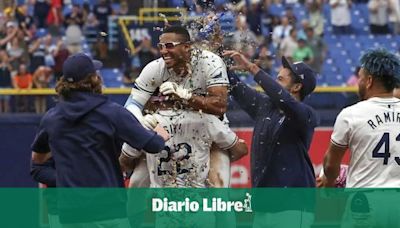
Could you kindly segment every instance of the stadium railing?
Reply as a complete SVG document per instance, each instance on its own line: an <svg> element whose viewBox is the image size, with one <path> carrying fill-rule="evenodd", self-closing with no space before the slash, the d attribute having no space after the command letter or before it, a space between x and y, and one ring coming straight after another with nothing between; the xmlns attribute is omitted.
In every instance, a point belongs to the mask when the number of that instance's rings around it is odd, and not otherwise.
<svg viewBox="0 0 400 228"><path fill-rule="evenodd" d="M25 89L0 89L0 95L55 95L56 93L54 89L55 88L48 88L44 89L29 89L31 90ZM324 87L322 86L317 86L314 92L317 93L339 93L348 92L352 93L357 92L357 87L352 87L330 86ZM103 90L103 94L112 95L130 94L131 88L104 88ZM261 87L255 87L257 91L262 91Z"/></svg>

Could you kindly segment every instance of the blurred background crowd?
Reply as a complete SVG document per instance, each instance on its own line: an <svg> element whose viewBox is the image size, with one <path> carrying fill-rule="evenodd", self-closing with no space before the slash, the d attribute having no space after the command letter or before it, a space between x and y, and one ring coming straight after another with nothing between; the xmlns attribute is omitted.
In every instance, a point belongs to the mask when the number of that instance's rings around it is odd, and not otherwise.
<svg viewBox="0 0 400 228"><path fill-rule="evenodd" d="M312 66L319 73L318 86L354 86L357 82L357 65L360 54L367 49L380 46L385 47L393 51L399 51L400 31L400 0L214 0L136 0L132 1L84 0L1 0L0 5L0 89L8 88L23 89L54 87L56 81L62 74L62 63L70 54L82 51L105 62L105 68L102 73L106 87L129 87L145 65L160 56L155 46L158 37L143 36L132 51L125 43L114 39L121 32L116 19L126 16L139 16L139 8L163 8L186 9L188 17L203 17L208 15L210 9L217 12L219 24L223 34L223 47L240 50L255 61L265 71L274 74L280 65L280 57L284 55L294 61L304 61ZM16 96L12 98L8 95L0 95L0 112L29 112L44 113L47 108L47 98L43 96ZM251 77L242 74L242 79L252 85ZM16 105L11 111L10 100Z"/></svg>

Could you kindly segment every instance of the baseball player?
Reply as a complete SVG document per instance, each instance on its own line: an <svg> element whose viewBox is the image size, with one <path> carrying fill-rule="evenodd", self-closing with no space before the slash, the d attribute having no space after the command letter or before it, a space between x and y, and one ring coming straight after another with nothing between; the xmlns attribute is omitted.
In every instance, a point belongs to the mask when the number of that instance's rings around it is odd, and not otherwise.
<svg viewBox="0 0 400 228"><path fill-rule="evenodd" d="M205 113L213 114L222 119L227 107L227 90L229 82L227 76L226 67L222 59L218 56L208 51L192 48L188 31L185 28L172 26L165 29L160 37L160 42L158 46L162 57L149 63L143 70L136 80L130 96L127 101L125 107L134 114L141 123L145 126L151 129L147 116L143 117L142 112L144 106L151 96L159 87L159 92L163 95L168 97L168 102L164 99L160 108L165 109L177 109L200 110ZM217 158L212 157L211 161L219 161L217 165L211 164L211 167L216 167L217 171L211 176L218 177L218 181L211 181L217 183L213 186L228 187L230 175L229 156L224 152L221 151L211 154ZM136 174L141 171L135 170ZM138 165L137 168L144 166ZM142 182L137 180L136 183Z"/></svg>
<svg viewBox="0 0 400 228"><path fill-rule="evenodd" d="M251 163L252 187L315 187L315 177L313 167L308 153L315 127L318 123L318 119L314 110L302 102L306 96L312 93L316 85L316 74L308 65L303 62L290 63L286 58L282 57L282 67L275 80L255 64L250 62L245 56L236 51L225 51L224 55L232 58L236 62L230 69L239 69L251 72L255 80L263 89L265 93L259 93L245 84L232 71L229 78L232 88L231 93L242 109L248 113L256 122L253 134ZM273 205L274 211L262 211L255 213L253 227L309 227L313 222L313 209L307 203L315 197L310 194L303 194L301 198L293 195L287 195L279 201L279 205ZM289 217L294 219L287 219Z"/></svg>
<svg viewBox="0 0 400 228"><path fill-rule="evenodd" d="M149 186L154 187L190 187L199 188L208 187L214 183L209 183L210 157L210 150L213 142L220 148L228 151L231 156L236 154L236 157L230 157L232 162L247 154L248 149L243 140L239 139L231 129L214 115L184 110L177 111L169 110L161 110L158 114L148 115L146 118L152 117L151 123L151 127L158 126L162 126L169 134L170 138L166 143L165 149L157 156L146 156L146 162L139 163L140 168L135 168L131 178L130 186L141 187ZM216 221L212 220L213 217L207 216L207 223L195 226L204 227L213 227L215 221L218 227L222 224L232 227L236 227L234 213L216 214ZM202 214L196 213L187 218L178 217L174 219L171 217L159 216L156 220L156 228L161 224L170 224L179 221L184 222L185 226L190 226L192 219L195 221L203 220ZM136 159L141 155L141 152L134 149L124 143L121 155L120 161L130 164L129 160ZM143 212L133 211L128 212L135 214L133 217L143 217ZM130 198L131 202L137 202L136 197L131 195ZM138 221L135 219L130 223L137 226ZM221 169L229 170L229 167L220 166ZM229 165L229 163L221 163L220 165Z"/></svg>
<svg viewBox="0 0 400 228"><path fill-rule="evenodd" d="M210 166L210 149L213 142L222 149L231 151L235 154L243 155L247 154L247 147L243 140L239 140L234 132L214 115L190 111L180 110L182 111L162 110L157 114L153 114L152 128L158 124L166 130L171 137L166 143L166 146L162 152L154 156L146 154L147 166L150 179L150 187L191 187L200 188L208 186L207 179ZM121 156L133 159L140 157L141 152L134 149L127 144L124 143ZM233 161L238 158L232 158Z"/></svg>
<svg viewBox="0 0 400 228"><path fill-rule="evenodd" d="M398 57L384 49L368 50L361 58L361 68L359 72L358 91L361 101L356 104L342 110L336 120L329 147L325 155L323 168L325 173L321 178L319 187L332 187L338 174L341 161L345 152L348 148L351 154L346 184L346 188L400 188L400 180L400 99L393 97L393 91L400 78L400 61ZM397 227L399 224L389 223L398 221L398 209L388 206L400 204L397 192L386 192L376 195L372 193L365 193L368 200L367 207L373 214L376 227ZM344 221L348 221L349 213L345 213ZM351 228L355 224L346 222ZM378 204L386 206L377 208ZM382 197L382 195L389 196L388 198ZM352 202L352 196L349 201Z"/></svg>
<svg viewBox="0 0 400 228"><path fill-rule="evenodd" d="M391 53L383 49L376 49L368 52L362 56L361 61L360 78L358 84L359 90L360 102L342 110L336 120L329 147L324 160L324 171L325 175L322 178L322 186L331 186L338 175L340 163L345 152L349 147L351 155L346 186L348 187L400 187L400 169L397 168L400 164L400 143L395 143L400 140L399 132L397 130L400 125L400 99L393 97L393 91L400 78L400 62L398 57Z"/></svg>
<svg viewBox="0 0 400 228"><path fill-rule="evenodd" d="M32 164L39 165L45 163L49 158L54 158L56 169L56 187L124 187L123 178L117 158L123 141L134 147L152 153L159 153L165 145L164 139L153 131L144 129L131 113L122 107L108 100L106 96L102 95L102 81L97 72L101 67L101 62L93 60L84 53L78 53L68 57L63 66L63 77L57 82L56 91L59 96L59 101L56 106L48 111L42 119L35 138L32 144ZM57 202L60 221L65 227L76 227L88 222L94 222L93 226L127 227L126 208L126 197L123 193L110 196L105 203L97 200L98 194L86 195L78 191L63 191L57 198ZM71 214L77 214L76 210L95 212L79 216L71 216ZM113 207L113 212L109 212L109 207ZM72 203L71 199L77 202Z"/></svg>

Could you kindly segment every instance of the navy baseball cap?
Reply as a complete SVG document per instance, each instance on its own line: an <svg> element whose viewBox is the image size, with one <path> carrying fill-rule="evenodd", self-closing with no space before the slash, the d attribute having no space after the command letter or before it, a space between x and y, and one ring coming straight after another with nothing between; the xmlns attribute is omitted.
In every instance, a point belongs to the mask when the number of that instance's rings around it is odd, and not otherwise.
<svg viewBox="0 0 400 228"><path fill-rule="evenodd" d="M292 71L292 72L297 78L303 86L303 89L302 87L304 97L308 95L313 92L316 86L316 78L317 76L315 71L311 69L308 65L303 62L296 62L292 64L283 56L282 59L282 63L283 67L288 69Z"/></svg>
<svg viewBox="0 0 400 228"><path fill-rule="evenodd" d="M94 73L98 70L103 66L102 62L98 61L99 60L94 60L87 55L83 53L78 53L68 57L63 64L63 75L64 79L68 82L77 82L87 77L88 75L89 74Z"/></svg>

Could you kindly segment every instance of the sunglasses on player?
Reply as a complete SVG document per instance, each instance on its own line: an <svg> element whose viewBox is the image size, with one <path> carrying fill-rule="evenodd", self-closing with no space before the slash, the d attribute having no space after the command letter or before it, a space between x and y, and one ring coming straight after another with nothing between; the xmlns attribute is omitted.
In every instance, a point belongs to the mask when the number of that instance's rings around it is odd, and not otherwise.
<svg viewBox="0 0 400 228"><path fill-rule="evenodd" d="M168 49L172 49L179 45L189 43L187 42L170 42L166 43L158 43L157 46L159 50L160 48L160 50L164 48Z"/></svg>

